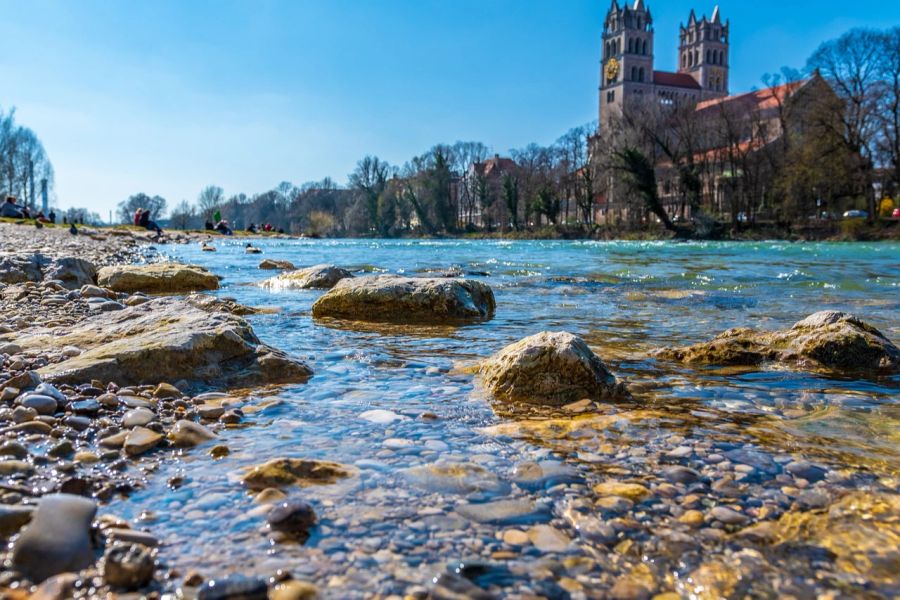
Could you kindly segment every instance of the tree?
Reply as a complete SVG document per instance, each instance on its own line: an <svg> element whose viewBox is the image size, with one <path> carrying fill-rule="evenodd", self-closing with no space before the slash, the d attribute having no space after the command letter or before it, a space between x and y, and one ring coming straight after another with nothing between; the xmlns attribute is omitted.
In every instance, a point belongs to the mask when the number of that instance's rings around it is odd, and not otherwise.
<svg viewBox="0 0 900 600"><path fill-rule="evenodd" d="M880 83L884 54L889 46L884 33L866 29L853 29L837 39L823 43L808 60L806 68L808 73L820 73L831 85L843 102L838 121L838 133L849 151L859 157L854 184L859 195L867 198L870 217L875 215L875 201L871 185L880 123L879 110L882 100L883 87ZM821 124L827 128L832 121L829 117Z"/></svg>
<svg viewBox="0 0 900 600"><path fill-rule="evenodd" d="M187 200L183 199L173 210L170 216L170 221L172 226L182 230L187 230L195 216L195 212L194 209Z"/></svg>
<svg viewBox="0 0 900 600"><path fill-rule="evenodd" d="M206 186L199 194L196 205L199 215L205 219L210 220L214 212L221 207L225 200L224 192L222 188L214 185Z"/></svg>
<svg viewBox="0 0 900 600"><path fill-rule="evenodd" d="M42 180L47 180L48 190L52 196L54 176L53 168L41 142L32 130L16 124L14 110L4 113L0 108L0 194L17 196L32 209L36 207L38 191Z"/></svg>
<svg viewBox="0 0 900 600"><path fill-rule="evenodd" d="M519 209L519 181L517 175L510 173L504 173L502 177L502 194L505 206L509 215L509 222L514 231L518 231L519 227L518 213Z"/></svg>
<svg viewBox="0 0 900 600"><path fill-rule="evenodd" d="M150 211L151 220L158 220L162 218L166 211L167 203L165 199L157 195L152 197L143 193L139 193L131 196L118 204L117 212L120 222L128 224L133 223L133 217L138 208Z"/></svg>
<svg viewBox="0 0 900 600"><path fill-rule="evenodd" d="M350 187L358 193L358 199L365 206L365 210L368 217L368 225L370 230L377 231L381 229L378 218L378 200L385 188L391 169L390 165L374 156L367 156L358 162L355 170L349 176Z"/></svg>

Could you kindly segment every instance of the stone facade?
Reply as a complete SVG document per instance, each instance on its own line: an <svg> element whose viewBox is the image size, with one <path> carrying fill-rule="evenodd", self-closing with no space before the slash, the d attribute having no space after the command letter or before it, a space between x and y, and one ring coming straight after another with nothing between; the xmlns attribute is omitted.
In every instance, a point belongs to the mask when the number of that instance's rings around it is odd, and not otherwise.
<svg viewBox="0 0 900 600"><path fill-rule="evenodd" d="M679 49L679 64L677 72L656 71L654 63L655 34L651 11L642 0L635 0L632 5L619 6L618 0L613 0L604 24L602 57L600 79L600 127L632 98L656 97L663 104L694 103L727 96L729 84L729 23L722 20L717 6L710 17L698 18L692 9L686 24L680 26Z"/></svg>

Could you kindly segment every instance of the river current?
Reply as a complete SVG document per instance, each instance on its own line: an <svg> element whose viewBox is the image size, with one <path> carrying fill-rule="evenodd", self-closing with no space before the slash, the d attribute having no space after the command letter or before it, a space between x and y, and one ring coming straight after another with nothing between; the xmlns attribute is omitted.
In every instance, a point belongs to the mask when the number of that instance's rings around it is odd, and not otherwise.
<svg viewBox="0 0 900 600"><path fill-rule="evenodd" d="M477 597L477 593L526 598L641 597L669 593L684 597L834 593L880 597L900 593L897 521L870 531L861 525L871 514L849 515L850 538L830 539L834 523L803 523L794 534L779 530L773 539L739 535L745 525L825 514L849 494L864 493L877 504L868 511L895 510L900 460L900 376L854 379L797 371L778 364L751 369L695 368L656 361L652 349L704 341L731 327L784 328L820 309L851 311L900 343L900 244L711 243L410 240L259 240L263 255L245 254L242 240L220 238L214 254L189 246L161 248L170 258L207 267L223 278L219 295L271 311L248 317L260 339L308 362L316 373L309 383L253 392L244 401L245 422L220 433L231 454L215 460L198 447L148 473L147 487L109 507L112 512L137 520L162 539L159 558L173 570L174 581L192 569L210 577L231 572L269 577L280 569L316 584L325 598L422 597L438 582L435 597ZM331 262L357 273L422 275L455 269L494 288L497 313L489 322L457 328L346 325L314 322L309 308L322 291L270 291L255 285L276 273L258 270L260 258L288 260L299 267ZM484 393L469 367L508 344L545 329L580 334L634 393L634 404L603 407L588 414L498 406ZM264 533L265 509L239 483L245 468L277 457L317 458L355 466L359 474L342 482L292 491L312 504L320 522L304 544L275 543ZM653 494L642 497L603 501L593 486L609 481L639 483ZM662 477L664 468L686 466L700 475L698 482ZM710 509L732 505L748 522L709 518ZM805 462L824 476L797 477L784 469L791 462ZM166 485L174 476L185 481L177 490ZM861 562L837 549L849 544ZM880 548L868 548L865 538L874 538Z"/></svg>

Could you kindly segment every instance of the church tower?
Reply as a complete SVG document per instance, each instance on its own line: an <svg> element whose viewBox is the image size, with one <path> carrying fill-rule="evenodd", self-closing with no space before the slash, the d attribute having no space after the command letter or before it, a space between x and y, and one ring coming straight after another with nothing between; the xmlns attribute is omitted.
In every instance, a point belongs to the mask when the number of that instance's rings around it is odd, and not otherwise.
<svg viewBox="0 0 900 600"><path fill-rule="evenodd" d="M706 99L727 96L729 85L729 22L722 23L718 5L709 20L705 15L699 21L694 11L691 11L687 24L680 27L679 72L688 74L695 79L702 89L702 98Z"/></svg>
<svg viewBox="0 0 900 600"><path fill-rule="evenodd" d="M603 39L603 50L600 79L600 120L601 128L616 111L620 111L628 98L635 96L644 96L652 94L654 74L653 68L654 38L652 15L643 0L634 0L632 5L619 6L618 0L613 0L604 24Z"/></svg>

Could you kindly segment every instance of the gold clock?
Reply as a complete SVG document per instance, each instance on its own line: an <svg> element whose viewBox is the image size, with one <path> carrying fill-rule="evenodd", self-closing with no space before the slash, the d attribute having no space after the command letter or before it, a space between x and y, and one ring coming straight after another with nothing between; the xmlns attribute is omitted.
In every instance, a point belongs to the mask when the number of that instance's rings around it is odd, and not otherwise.
<svg viewBox="0 0 900 600"><path fill-rule="evenodd" d="M606 74L607 80L611 81L615 80L619 72L619 64L616 58L611 58L608 62L606 66Z"/></svg>

